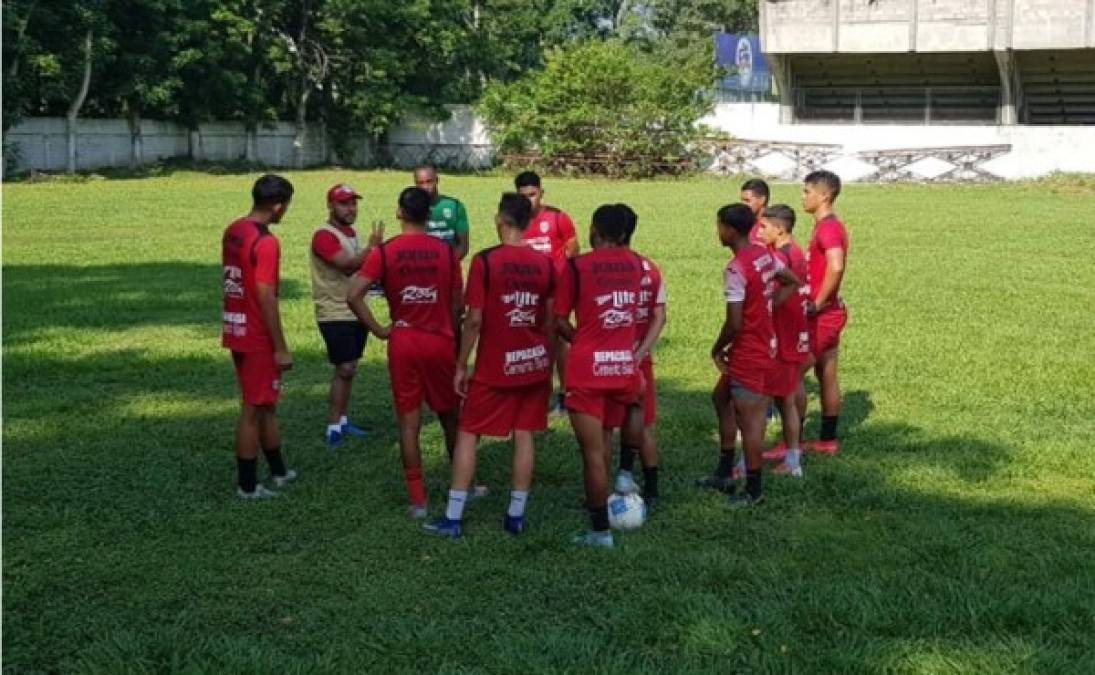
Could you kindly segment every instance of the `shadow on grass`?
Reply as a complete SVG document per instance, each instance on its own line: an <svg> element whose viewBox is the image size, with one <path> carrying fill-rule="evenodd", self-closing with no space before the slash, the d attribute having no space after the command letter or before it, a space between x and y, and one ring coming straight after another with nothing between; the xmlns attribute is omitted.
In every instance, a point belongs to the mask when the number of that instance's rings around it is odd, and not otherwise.
<svg viewBox="0 0 1095 675"><path fill-rule="evenodd" d="M3 272L4 335L6 344L21 344L31 339L34 331L56 327L101 330L124 330L140 326L202 324L218 328L222 278L220 265L179 262L146 263L87 266L59 265L4 265ZM281 281L280 295L287 300L299 297L305 291L299 282L290 279Z"/></svg>

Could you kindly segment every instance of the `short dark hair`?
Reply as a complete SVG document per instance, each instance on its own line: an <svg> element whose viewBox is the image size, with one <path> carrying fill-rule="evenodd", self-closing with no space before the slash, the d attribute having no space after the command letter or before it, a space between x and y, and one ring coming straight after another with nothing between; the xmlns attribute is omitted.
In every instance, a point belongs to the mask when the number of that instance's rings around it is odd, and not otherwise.
<svg viewBox="0 0 1095 675"><path fill-rule="evenodd" d="M425 224L429 216L431 201L430 195L424 189L413 186L404 189L400 194L398 200L398 205L402 212L405 219L416 224Z"/></svg>
<svg viewBox="0 0 1095 675"><path fill-rule="evenodd" d="M785 204L779 204L764 208L763 217L770 219L778 220L784 223L787 232L792 232L796 221L796 214L793 208Z"/></svg>
<svg viewBox="0 0 1095 675"><path fill-rule="evenodd" d="M498 213L508 224L521 230L525 230L531 217L532 206L531 201L525 196L516 192L505 192L502 196L498 206Z"/></svg>
<svg viewBox="0 0 1095 675"><path fill-rule="evenodd" d="M637 213L628 205L624 203L619 203L615 205L621 210L625 218L626 226L626 234L624 239L621 243L629 245L632 237L637 227L638 219Z"/></svg>
<svg viewBox="0 0 1095 675"><path fill-rule="evenodd" d="M831 201L835 202L841 191L841 180L838 175L830 171L824 170L815 170L807 175L804 180L804 184L817 185L823 185L830 193L831 197Z"/></svg>
<svg viewBox="0 0 1095 675"><path fill-rule="evenodd" d="M758 178L754 178L746 181L741 187L740 192L748 191L763 197L766 203L770 197L770 190L769 185L763 180Z"/></svg>
<svg viewBox="0 0 1095 675"><path fill-rule="evenodd" d="M518 190L523 187L532 187L541 188L541 178L536 172L530 170L519 173L514 180L515 189Z"/></svg>
<svg viewBox="0 0 1095 675"><path fill-rule="evenodd" d="M628 217L625 211L617 204L603 204L595 210L592 217L592 228L603 239L618 244L623 244L628 233Z"/></svg>
<svg viewBox="0 0 1095 675"><path fill-rule="evenodd" d="M749 207L741 203L735 203L721 207L717 214L717 219L719 224L733 229L742 235L747 235L755 223L755 218L753 213Z"/></svg>
<svg viewBox="0 0 1095 675"><path fill-rule="evenodd" d="M260 208L268 208L278 204L288 204L292 197L294 192L292 184L284 177L273 174L266 174L257 179L253 186L252 192L253 206Z"/></svg>

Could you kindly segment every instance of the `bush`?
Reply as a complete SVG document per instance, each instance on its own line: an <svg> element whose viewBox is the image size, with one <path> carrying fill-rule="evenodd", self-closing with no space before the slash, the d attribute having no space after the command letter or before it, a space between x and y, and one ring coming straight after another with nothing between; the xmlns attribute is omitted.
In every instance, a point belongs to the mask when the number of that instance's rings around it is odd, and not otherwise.
<svg viewBox="0 0 1095 675"><path fill-rule="evenodd" d="M502 154L518 153L546 167L584 169L590 172L635 176L678 171L691 166L690 144L703 134L696 123L714 105L708 94L715 73L713 63L706 53L692 53L682 56L647 50L615 40L591 40L548 53L545 68L509 84L489 83L478 106Z"/></svg>

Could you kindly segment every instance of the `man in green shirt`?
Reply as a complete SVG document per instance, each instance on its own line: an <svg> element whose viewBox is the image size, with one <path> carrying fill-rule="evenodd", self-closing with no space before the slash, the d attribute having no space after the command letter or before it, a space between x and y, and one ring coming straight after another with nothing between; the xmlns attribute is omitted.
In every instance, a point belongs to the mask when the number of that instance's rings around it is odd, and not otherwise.
<svg viewBox="0 0 1095 675"><path fill-rule="evenodd" d="M463 260L469 251L469 227L466 209L460 200L438 193L439 178L433 166L423 165L416 168L414 172L414 184L431 195L431 206L426 233L447 242L454 248L459 259Z"/></svg>

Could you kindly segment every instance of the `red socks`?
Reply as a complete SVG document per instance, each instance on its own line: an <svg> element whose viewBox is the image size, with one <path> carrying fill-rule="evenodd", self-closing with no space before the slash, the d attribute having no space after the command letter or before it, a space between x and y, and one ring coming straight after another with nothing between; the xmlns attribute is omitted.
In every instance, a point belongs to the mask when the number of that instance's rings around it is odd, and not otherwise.
<svg viewBox="0 0 1095 675"><path fill-rule="evenodd" d="M404 467L405 480L411 503L415 506L425 506L427 501L426 494L422 477L422 471L419 465L414 467Z"/></svg>

